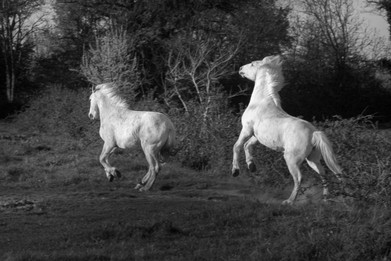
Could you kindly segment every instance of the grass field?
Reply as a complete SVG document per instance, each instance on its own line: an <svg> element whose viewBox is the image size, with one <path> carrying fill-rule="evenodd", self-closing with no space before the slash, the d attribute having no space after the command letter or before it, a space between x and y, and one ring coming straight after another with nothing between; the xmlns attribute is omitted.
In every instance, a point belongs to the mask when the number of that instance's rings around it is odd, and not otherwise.
<svg viewBox="0 0 391 261"><path fill-rule="evenodd" d="M317 183L315 176L305 175L306 183L297 203L292 207L279 204L289 195L292 185L291 181L275 186L262 183L262 177L245 174L236 179L230 177L230 173L211 173L207 171L195 171L180 166L175 160L164 167L152 191L145 193L134 192L133 187L146 171L146 164L140 152L120 152L113 156L113 164L121 170L124 177L109 184L97 159L102 145L101 140L77 139L64 135L50 135L39 132L29 132L21 130L13 122L1 122L0 127L0 260L255 260L391 260L391 211L385 201L375 201L339 196L325 203L320 200L320 189L313 184ZM261 168L260 174L265 176L269 170ZM384 175L390 173L386 163ZM385 162L384 157L377 162Z"/></svg>

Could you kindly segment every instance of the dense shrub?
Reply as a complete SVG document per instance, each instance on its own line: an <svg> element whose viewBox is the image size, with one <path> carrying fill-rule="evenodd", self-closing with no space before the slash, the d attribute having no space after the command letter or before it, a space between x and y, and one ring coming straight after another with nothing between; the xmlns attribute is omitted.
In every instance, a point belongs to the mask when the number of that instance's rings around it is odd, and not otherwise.
<svg viewBox="0 0 391 261"><path fill-rule="evenodd" d="M239 125L240 123L239 118L233 115L223 102L216 101L220 106L214 107L209 111L209 115L206 119L204 116L205 109L196 103L189 104L189 113L185 114L179 110L171 110L170 114L177 128L180 139L183 147L178 157L183 165L199 170L209 170L214 173L227 173L231 167L232 147L239 133L240 129Z"/></svg>
<svg viewBox="0 0 391 261"><path fill-rule="evenodd" d="M75 138L84 138L88 136L97 137L95 129L97 128L97 124L91 123L88 117L89 105L89 99L90 91L86 89L76 90L69 90L57 85L49 86L49 87L31 101L26 109L16 117L17 124L23 129L27 129L31 131L49 133L57 135L68 135Z"/></svg>
<svg viewBox="0 0 391 261"><path fill-rule="evenodd" d="M344 118L353 117L362 113L375 115L377 121L383 122L387 122L391 120L391 108L388 103L391 97L391 92L382 86L382 81L376 76L379 68L369 63L365 64L346 66L343 72L337 73L333 67L331 68L324 66L317 60L303 60L297 61L287 59L284 64L284 74L287 84L281 91L282 103L283 108L289 113L296 116L299 115L305 119L310 120L314 117L318 120L323 120L334 115L340 115Z"/></svg>
<svg viewBox="0 0 391 261"><path fill-rule="evenodd" d="M327 120L323 122L318 122L315 124L325 131L333 142L335 151L342 167L345 180L346 181L345 188L341 193L357 198L389 204L391 204L391 157L389 153L389 149L391 141L389 131L381 131L374 126L371 121L372 116L359 116L354 118L344 119L338 117L333 120Z"/></svg>
<svg viewBox="0 0 391 261"><path fill-rule="evenodd" d="M121 29L117 30L111 29L104 35L100 37L97 37L95 45L90 47L88 51L84 52L81 67L81 74L90 82L96 85L107 82L114 82L121 97L127 98L125 100L133 101L136 94L136 90L139 86L141 81L139 72L137 66L137 60L135 56L134 49L136 44L134 39L128 35L126 31Z"/></svg>

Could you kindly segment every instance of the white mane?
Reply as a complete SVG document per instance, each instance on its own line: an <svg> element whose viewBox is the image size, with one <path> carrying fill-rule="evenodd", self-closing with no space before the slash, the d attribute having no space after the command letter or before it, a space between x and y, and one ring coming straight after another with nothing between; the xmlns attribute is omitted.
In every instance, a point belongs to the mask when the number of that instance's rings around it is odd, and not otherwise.
<svg viewBox="0 0 391 261"><path fill-rule="evenodd" d="M257 75L257 79L263 77L262 81L264 81L263 87L265 88L264 93L266 95L272 97L276 105L280 107L281 102L280 95L278 94L285 85L285 80L282 71L282 62L278 56L274 57L265 57L262 61L258 61L258 69L259 71Z"/></svg>
<svg viewBox="0 0 391 261"><path fill-rule="evenodd" d="M117 88L119 88L113 83L104 83L96 86L95 89L96 91L100 91L102 94L110 99L112 104L119 107L128 108L129 106L125 99L119 96Z"/></svg>

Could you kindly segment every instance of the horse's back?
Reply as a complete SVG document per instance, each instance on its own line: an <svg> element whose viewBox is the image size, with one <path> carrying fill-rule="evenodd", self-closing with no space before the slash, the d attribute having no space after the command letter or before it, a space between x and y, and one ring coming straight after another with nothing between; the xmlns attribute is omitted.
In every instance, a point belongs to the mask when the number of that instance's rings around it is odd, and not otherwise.
<svg viewBox="0 0 391 261"><path fill-rule="evenodd" d="M273 117L261 117L261 118L254 127L254 135L258 138L259 142L268 147L276 150L280 150L289 151L295 149L305 147L310 147L312 143L312 133L316 130L314 126L310 123L304 120L291 116L287 114L280 114L279 116Z"/></svg>
<svg viewBox="0 0 391 261"><path fill-rule="evenodd" d="M114 139L117 146L121 148L131 148L137 146L140 144L157 144L159 147L164 145L169 136L175 135L175 129L171 120L163 113L147 111L132 111L130 110L118 117L114 118L107 122L107 123L103 129L101 125L101 132L106 137L102 139Z"/></svg>
<svg viewBox="0 0 391 261"><path fill-rule="evenodd" d="M174 126L172 122L168 116L164 114L159 112L146 111L144 112L139 112L142 113L142 117L140 119L140 127L144 127L149 129L153 128L157 130L163 131L167 129L174 129Z"/></svg>

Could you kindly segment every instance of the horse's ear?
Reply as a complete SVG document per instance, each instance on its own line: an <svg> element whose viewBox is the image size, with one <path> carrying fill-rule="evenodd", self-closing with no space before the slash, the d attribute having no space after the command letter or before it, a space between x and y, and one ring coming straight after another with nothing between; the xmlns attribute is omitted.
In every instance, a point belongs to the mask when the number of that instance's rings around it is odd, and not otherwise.
<svg viewBox="0 0 391 261"><path fill-rule="evenodd" d="M95 91L95 87L93 85L91 88L91 92L94 93Z"/></svg>
<svg viewBox="0 0 391 261"><path fill-rule="evenodd" d="M281 56L279 55L275 55L277 56L274 56L271 62L276 65L281 65L282 63Z"/></svg>
<svg viewBox="0 0 391 261"><path fill-rule="evenodd" d="M281 66L283 62L280 55L276 55L274 56L269 60L269 64L273 65L274 66Z"/></svg>

